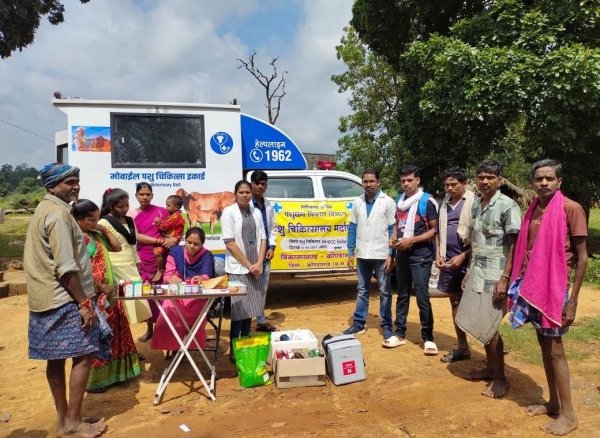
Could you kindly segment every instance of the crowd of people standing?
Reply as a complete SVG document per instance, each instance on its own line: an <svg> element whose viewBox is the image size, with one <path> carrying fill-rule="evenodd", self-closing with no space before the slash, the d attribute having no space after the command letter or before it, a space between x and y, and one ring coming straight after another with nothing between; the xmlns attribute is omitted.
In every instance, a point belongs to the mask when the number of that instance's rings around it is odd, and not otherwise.
<svg viewBox="0 0 600 438"><path fill-rule="evenodd" d="M442 362L449 363L471 359L467 333L485 347L486 367L473 373L469 379L488 381L481 394L493 398L503 397L509 389L504 363L504 345L497 328L507 312L513 329L530 322L536 329L549 389L549 401L544 404L533 404L527 408L529 416L548 415L555 419L541 428L552 435L565 435L579 425L572 406L569 370L562 339L575 317L579 293L587 265L586 239L588 232L583 207L562 195L562 164L556 160L545 159L532 164L531 185L537 196L527 210L522 221L519 205L500 191L503 175L501 162L487 159L477 165L475 179L478 197L469 189L466 172L458 167L449 168L441 176L446 194L439 209L434 199L420 187L420 169L416 166L403 166L400 172L401 195L394 202L379 189L380 179L378 170L368 169L361 174L364 193L353 203L348 235L348 267L357 270L358 278L357 302L351 325L343 333L359 335L365 333L370 281L375 274L380 292L380 314L384 348L395 348L406 344L406 322L411 291L415 294L419 312L423 350L426 355L439 354L433 339L434 320L430 300L430 279L433 263L439 270L438 291L447 294L450 300L458 347L442 357ZM392 301L390 280L392 271L396 272L397 293L395 328L392 327Z"/></svg>
<svg viewBox="0 0 600 438"><path fill-rule="evenodd" d="M144 182L137 184L135 194L139 207L131 210L127 191L111 187L103 193L101 208L89 200L79 198L79 169L70 165L53 163L42 168L40 176L47 193L37 208L27 234L24 257L30 314L29 329L29 358L47 360L47 377L57 412L59 434L92 437L101 435L106 427L103 419L82 420L81 410L84 392L104 392L110 386L139 376L142 368L139 362L145 359L137 350L130 328L131 323L147 322L147 331L138 341L151 341L152 348L171 351L180 348L157 306L162 306L167 314L176 312L170 299L158 304L154 301L115 299L120 282L138 280L145 283L179 282L192 279L205 280L215 276L217 264L214 255L204 247L205 234L201 227L190 227L182 237L181 200L174 196L167 198L166 209L153 204L152 186ZM259 318L256 330L273 331L276 329L263 318L269 271L268 266L274 251L273 209L263 195L268 183L265 172L255 172L252 183L241 181L235 185L236 203L223 211L222 226L226 249L225 270L230 277L247 285L248 294L232 299L231 339L250 334L251 318ZM205 306L204 300L180 300L179 311L190 326ZM205 340L202 328L190 348L203 348ZM172 317L180 337L185 334L184 322ZM65 368L67 358L73 362L68 384Z"/></svg>
<svg viewBox="0 0 600 438"><path fill-rule="evenodd" d="M497 328L507 312L515 329L529 322L536 328L549 388L549 403L529 406L528 414L557 416L544 429L551 434L566 434L578 426L571 399L569 372L561 338L575 318L578 297L586 267L586 219L582 207L561 194L562 165L554 160L541 160L532 166L532 186L537 196L522 219L518 204L500 192L503 165L493 160L483 160L476 169L477 197L468 187L465 170L452 167L442 174L446 195L439 208L435 198L421 188L419 167L405 165L400 172L401 193L395 201L381 191L379 171L369 168L362 173L363 194L353 202L348 234L348 267L358 272L358 296L351 326L343 333L359 335L366 331L371 276L375 275L379 286L381 326L384 348L395 348L405 344L411 292L416 295L424 354L437 355L429 282L433 265L440 270L438 289L449 296L459 346L440 359L445 363L471 359L467 333L486 347L486 368L473 374L473 380L489 380L481 394L494 398L504 397L509 387L504 368L504 346ZM35 213L27 234L24 261L29 289L29 358L47 360L47 379L56 405L59 433L94 437L104 433L104 420L82 421L81 408L84 391L97 392L140 375L143 357L138 353L128 324L147 321L147 331L138 341L152 340L153 348L168 350L178 349L155 302L115 300L117 285L122 279L149 282L178 282L192 278L205 279L215 277L215 258L204 246L205 236L202 228L189 228L181 247L180 202L170 196L166 209L152 203L152 186L144 181L136 186L137 209L131 211L128 192L118 188L106 189L101 208L90 201L79 199L79 168L55 163L42 168L41 179L48 192ZM235 203L224 209L220 222L226 250L225 269L231 279L245 283L248 295L232 298L230 339L250 335L252 318L257 318L257 331L275 331L263 316L271 262L275 250L274 210L264 196L269 180L264 172L256 171L249 182L241 179L235 186ZM184 317L192 324L204 304L198 300L182 301ZM397 296L395 318L392 322L391 272L396 272ZM70 357L73 362L67 400L65 362ZM195 344L201 348L205 340L201 329ZM235 363L232 347L229 358Z"/></svg>

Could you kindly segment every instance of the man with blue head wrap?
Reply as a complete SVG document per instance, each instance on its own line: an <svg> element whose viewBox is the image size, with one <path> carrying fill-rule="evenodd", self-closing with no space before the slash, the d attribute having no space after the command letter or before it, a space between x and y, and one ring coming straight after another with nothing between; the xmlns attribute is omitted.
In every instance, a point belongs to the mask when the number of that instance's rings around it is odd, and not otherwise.
<svg viewBox="0 0 600 438"><path fill-rule="evenodd" d="M44 166L40 171L40 178L43 184L46 189L53 188L61 182L71 176L79 176L80 169L76 167L67 164L53 163Z"/></svg>
<svg viewBox="0 0 600 438"><path fill-rule="evenodd" d="M79 168L54 162L41 168L40 177L48 193L37 207L28 229L24 253L24 266L26 274L29 310L29 358L47 360L46 374L58 416L58 435L71 434L79 436L99 436L106 427L103 420L93 423L82 422L81 408L89 372L100 344L100 330L91 298L96 294L90 261L81 231L71 214L70 202L77 200L79 195ZM70 357L73 363L69 381L69 399L66 392L65 362Z"/></svg>

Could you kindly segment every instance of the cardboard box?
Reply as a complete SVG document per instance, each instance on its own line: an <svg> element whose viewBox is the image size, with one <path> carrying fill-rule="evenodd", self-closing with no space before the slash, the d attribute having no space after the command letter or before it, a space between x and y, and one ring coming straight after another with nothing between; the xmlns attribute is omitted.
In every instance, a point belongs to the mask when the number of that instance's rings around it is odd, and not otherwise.
<svg viewBox="0 0 600 438"><path fill-rule="evenodd" d="M352 335L340 335L323 341L323 346L325 350L328 376L335 385L340 385L365 380L366 376L365 372L364 361L360 342Z"/></svg>
<svg viewBox="0 0 600 438"><path fill-rule="evenodd" d="M269 355L269 360L268 362L272 364L275 359L275 352L278 350L309 350L318 347L318 340L311 330L307 329L298 329L294 330L278 331L271 333L271 349ZM281 341L280 339L282 334L286 334L290 339L289 341Z"/></svg>
<svg viewBox="0 0 600 438"><path fill-rule="evenodd" d="M316 358L292 359L275 359L273 364L276 384L278 388L304 387L311 386L321 386L325 385L326 376L325 367L325 357L314 357ZM304 353L308 350L294 350Z"/></svg>

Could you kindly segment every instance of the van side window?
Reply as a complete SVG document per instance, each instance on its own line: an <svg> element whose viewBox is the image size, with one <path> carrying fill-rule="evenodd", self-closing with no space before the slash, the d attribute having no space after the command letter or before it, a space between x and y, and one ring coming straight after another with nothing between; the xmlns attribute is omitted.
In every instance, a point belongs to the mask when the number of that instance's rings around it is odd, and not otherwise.
<svg viewBox="0 0 600 438"><path fill-rule="evenodd" d="M326 198L354 198L360 196L364 191L361 185L354 181L348 179L333 177L324 177L322 180L323 191Z"/></svg>
<svg viewBox="0 0 600 438"><path fill-rule="evenodd" d="M300 177L284 177L286 178L269 177L268 182L268 190L267 188L266 196L270 198L304 198L309 199L314 198L313 182L310 178Z"/></svg>

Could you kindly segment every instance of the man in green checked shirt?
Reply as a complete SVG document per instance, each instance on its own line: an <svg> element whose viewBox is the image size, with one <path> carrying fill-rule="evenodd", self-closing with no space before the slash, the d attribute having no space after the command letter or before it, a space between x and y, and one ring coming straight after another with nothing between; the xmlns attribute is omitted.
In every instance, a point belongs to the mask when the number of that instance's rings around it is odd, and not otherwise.
<svg viewBox="0 0 600 438"><path fill-rule="evenodd" d="M502 181L502 164L494 160L485 160L478 164L476 182L481 197L473 203L473 221L471 227L472 256L468 272L463 283L463 295L456 316L456 325L485 345L487 364L485 369L474 373L469 377L473 380L492 380L482 391L482 395L494 398L499 398L505 395L508 388L504 367L503 341L497 329L506 311L507 293L510 277L513 253L521 222L520 210L517 204L499 191Z"/></svg>

